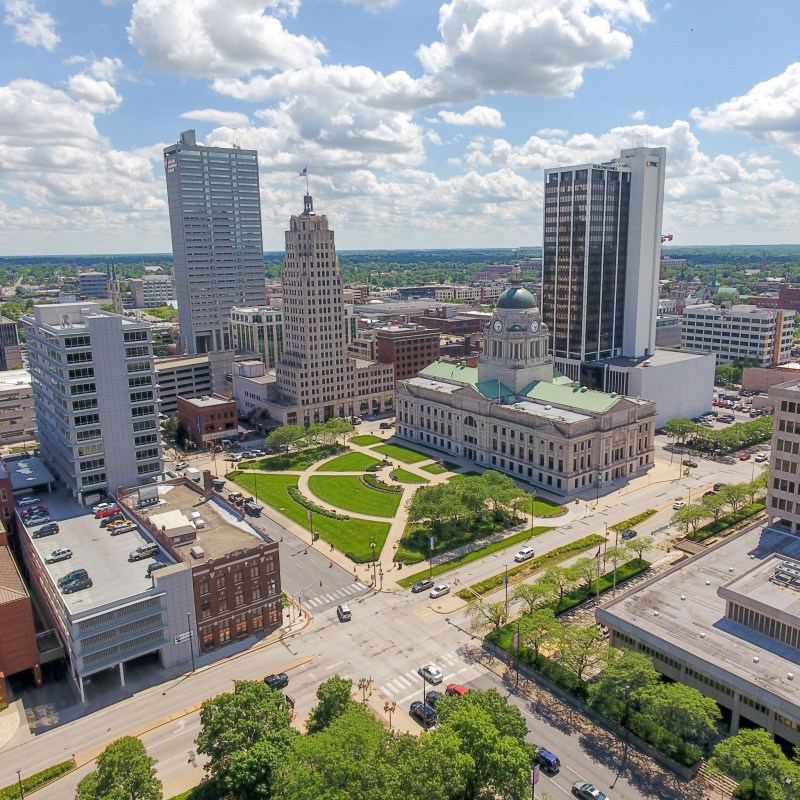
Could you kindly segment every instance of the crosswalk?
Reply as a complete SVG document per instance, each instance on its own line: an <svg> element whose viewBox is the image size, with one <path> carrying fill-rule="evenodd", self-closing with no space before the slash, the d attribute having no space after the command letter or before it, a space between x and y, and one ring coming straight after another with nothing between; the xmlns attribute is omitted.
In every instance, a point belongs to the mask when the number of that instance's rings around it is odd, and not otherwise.
<svg viewBox="0 0 800 800"><path fill-rule="evenodd" d="M327 593L322 593L308 597L302 596L302 604L304 608L312 612L316 611L320 611L338 604L348 599L361 594L370 588L359 581L354 581L353 583Z"/></svg>
<svg viewBox="0 0 800 800"><path fill-rule="evenodd" d="M444 678L441 684L435 686L427 683L427 690L433 689L443 692L448 683L457 683L464 684L486 673L486 669L481 663L472 663L465 661L455 650L441 654L435 658L431 659L443 672ZM382 694L400 703L405 703L413 699L420 699L423 688L422 679L415 668L404 673L396 676L379 687Z"/></svg>

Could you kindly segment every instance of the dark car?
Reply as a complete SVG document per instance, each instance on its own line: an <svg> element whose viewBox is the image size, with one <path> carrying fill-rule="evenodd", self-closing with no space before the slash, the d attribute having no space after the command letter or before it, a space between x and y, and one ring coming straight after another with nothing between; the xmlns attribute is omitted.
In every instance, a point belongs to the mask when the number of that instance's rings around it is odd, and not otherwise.
<svg viewBox="0 0 800 800"><path fill-rule="evenodd" d="M440 696L440 693L434 690L429 690L425 696L425 704L433 708L434 708Z"/></svg>
<svg viewBox="0 0 800 800"><path fill-rule="evenodd" d="M275 690L285 688L289 682L288 674L283 673L267 675L264 679L264 683L269 687Z"/></svg>
<svg viewBox="0 0 800 800"><path fill-rule="evenodd" d="M32 538L40 538L56 534L60 531L58 524L53 522L48 522L32 534Z"/></svg>
<svg viewBox="0 0 800 800"><path fill-rule="evenodd" d="M413 593L417 593L422 592L434 586L434 582L433 578L424 578L413 585L411 589Z"/></svg>
<svg viewBox="0 0 800 800"><path fill-rule="evenodd" d="M90 588L93 584L92 580L87 577L83 578L80 578L67 583L62 586L62 593L67 594L83 590Z"/></svg>
<svg viewBox="0 0 800 800"><path fill-rule="evenodd" d="M715 483L714 486L714 491L717 492L726 484L722 483Z"/></svg>
<svg viewBox="0 0 800 800"><path fill-rule="evenodd" d="M415 701L410 704L409 715L418 721L421 725L427 729L436 724L436 713L432 707L420 701Z"/></svg>
<svg viewBox="0 0 800 800"><path fill-rule="evenodd" d="M682 463L683 465L684 466L692 468L697 468L699 464L695 461L690 459L684 459Z"/></svg>
<svg viewBox="0 0 800 800"><path fill-rule="evenodd" d="M79 579L88 578L87 570L79 568L70 572L58 579L58 584L61 588L66 584Z"/></svg>
<svg viewBox="0 0 800 800"><path fill-rule="evenodd" d="M107 528L117 522L125 521L125 515L120 512L104 518L100 522L100 528Z"/></svg>
<svg viewBox="0 0 800 800"><path fill-rule="evenodd" d="M622 540L630 540L638 536L638 532L633 529L626 529L622 534Z"/></svg>
<svg viewBox="0 0 800 800"><path fill-rule="evenodd" d="M538 747L535 754L536 762L542 767L544 771L553 774L557 773L560 769L561 764L557 756L547 749L542 747Z"/></svg>

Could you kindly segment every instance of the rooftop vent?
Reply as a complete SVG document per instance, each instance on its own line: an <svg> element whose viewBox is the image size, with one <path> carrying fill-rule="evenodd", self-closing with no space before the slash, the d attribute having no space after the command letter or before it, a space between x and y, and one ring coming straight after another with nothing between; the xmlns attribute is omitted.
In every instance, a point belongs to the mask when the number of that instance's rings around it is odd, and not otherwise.
<svg viewBox="0 0 800 800"><path fill-rule="evenodd" d="M758 656L754 656L752 660L753 660L753 663L759 663L760 660Z"/></svg>
<svg viewBox="0 0 800 800"><path fill-rule="evenodd" d="M788 673L787 675L787 679L791 681L794 679L794 673Z"/></svg>
<svg viewBox="0 0 800 800"><path fill-rule="evenodd" d="M685 601L686 600L686 596L685 595L681 595L680 597L681 601Z"/></svg>
<svg viewBox="0 0 800 800"><path fill-rule="evenodd" d="M706 634L703 632L702 631L699 635L701 639L702 639L706 638Z"/></svg>

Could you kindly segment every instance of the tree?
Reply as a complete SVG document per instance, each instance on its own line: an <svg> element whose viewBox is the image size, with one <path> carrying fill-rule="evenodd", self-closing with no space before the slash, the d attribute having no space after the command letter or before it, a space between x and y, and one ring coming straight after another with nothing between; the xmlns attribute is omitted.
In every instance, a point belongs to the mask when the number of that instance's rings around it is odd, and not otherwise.
<svg viewBox="0 0 800 800"><path fill-rule="evenodd" d="M760 729L740 729L738 733L720 742L715 748L709 764L739 781L749 781L762 793L755 796L770 800L787 797L785 779L796 768L783 753L779 745L774 742L770 734Z"/></svg>
<svg viewBox="0 0 800 800"><path fill-rule="evenodd" d="M469 602L465 611L469 624L470 630L478 632L485 628L487 625L491 625L494 630L498 630L501 626L505 624L508 618L508 612L506 604L504 601L489 603L477 598L473 598Z"/></svg>
<svg viewBox="0 0 800 800"><path fill-rule="evenodd" d="M538 662L541 645L553 639L561 639L564 627L556 618L552 608L538 608L520 619L519 627L520 633L520 644L530 648Z"/></svg>
<svg viewBox="0 0 800 800"><path fill-rule="evenodd" d="M309 733L314 733L327 727L346 712L353 701L352 696L352 680L343 678L336 675L319 685L316 695L319 702L312 711L306 724L306 728Z"/></svg>
<svg viewBox="0 0 800 800"><path fill-rule="evenodd" d="M587 671L599 662L604 649L601 643L602 639L602 633L596 625L586 626L569 625L563 627L561 636L559 640L559 651L557 659L562 666L577 676L580 681L584 682Z"/></svg>
<svg viewBox="0 0 800 800"><path fill-rule="evenodd" d="M668 436L676 440L677 444L682 444L689 436L696 432L698 425L687 418L677 418L668 422L665 427Z"/></svg>
<svg viewBox="0 0 800 800"><path fill-rule="evenodd" d="M628 650L609 648L606 654L606 666L589 687L590 705L615 721L626 720L631 704L638 706L639 701L653 690L660 682L660 677L649 658L643 654Z"/></svg>
<svg viewBox="0 0 800 800"><path fill-rule="evenodd" d="M729 484L720 488L719 493L724 499L735 514L745 503L748 497L748 491L746 485L742 484Z"/></svg>
<svg viewBox="0 0 800 800"><path fill-rule="evenodd" d="M654 538L646 536L641 536L631 541L628 545L631 551L636 554L637 558L641 560L645 551L651 550L654 544Z"/></svg>
<svg viewBox="0 0 800 800"><path fill-rule="evenodd" d="M574 567L566 567L554 565L547 568L539 582L551 585L556 588L559 594L559 603L563 598L564 594L574 587L580 576L580 571ZM592 569L596 566L592 559Z"/></svg>
<svg viewBox="0 0 800 800"><path fill-rule="evenodd" d="M686 534L690 528L693 533L702 521L707 518L708 513L704 506L698 503L691 503L678 510L673 514L672 519L673 524L677 524L683 529Z"/></svg>
<svg viewBox="0 0 800 800"><path fill-rule="evenodd" d="M613 570L618 569L619 565L630 560L632 556L632 552L629 546L626 544L621 546L608 547L603 555L604 569L606 564L610 564Z"/></svg>
<svg viewBox="0 0 800 800"><path fill-rule="evenodd" d="M700 502L707 513L707 515L711 517L715 523L719 520L728 504L727 500L721 495L717 493L712 493L702 498Z"/></svg>
<svg viewBox="0 0 800 800"><path fill-rule="evenodd" d="M253 798L271 798L275 775L299 733L290 727L291 715L289 704L283 694L270 688L260 681L234 681L234 693L226 693L206 700L202 703L200 715L201 729L196 741L198 751L211 757L205 769L212 774L226 793L236 800L249 800Z"/></svg>
<svg viewBox="0 0 800 800"><path fill-rule="evenodd" d="M180 424L179 419L177 415L172 415L162 422L162 427L163 435L167 440L174 441L178 441L178 431Z"/></svg>
<svg viewBox="0 0 800 800"><path fill-rule="evenodd" d="M721 713L718 706L711 698L705 697L697 690L679 683L665 684L661 683L643 694L640 703L641 709L659 725L682 739L701 746L705 745L715 736L717 723L721 720Z"/></svg>
<svg viewBox="0 0 800 800"><path fill-rule="evenodd" d="M162 800L162 785L156 776L156 760L148 756L144 746L138 738L131 736L125 736L109 744L97 758L97 769L82 779L77 786L76 800Z"/></svg>
<svg viewBox="0 0 800 800"><path fill-rule="evenodd" d="M525 605L525 609L523 613L528 614L549 603L555 598L557 587L552 583L548 583L544 578L532 583L520 583L516 585L512 591L511 596L512 600L521 602Z"/></svg>
<svg viewBox="0 0 800 800"><path fill-rule="evenodd" d="M325 427L333 437L334 441L341 436L342 440L343 445L347 438L354 433L355 429L353 425L345 419L334 417L325 422Z"/></svg>
<svg viewBox="0 0 800 800"><path fill-rule="evenodd" d="M743 372L742 367L738 364L734 362L728 362L718 366L715 371L715 381L726 384L735 384L740 383Z"/></svg>
<svg viewBox="0 0 800 800"><path fill-rule="evenodd" d="M587 556L577 559L569 568L571 573L574 577L574 582L583 581L584 585L588 587L591 593L591 588L593 580L599 575L599 567L600 549L598 549L598 553L595 557Z"/></svg>
<svg viewBox="0 0 800 800"><path fill-rule="evenodd" d="M298 443L307 437L307 432L304 427L297 425L284 425L271 432L266 438L266 442L269 447L278 450L288 450L291 445Z"/></svg>

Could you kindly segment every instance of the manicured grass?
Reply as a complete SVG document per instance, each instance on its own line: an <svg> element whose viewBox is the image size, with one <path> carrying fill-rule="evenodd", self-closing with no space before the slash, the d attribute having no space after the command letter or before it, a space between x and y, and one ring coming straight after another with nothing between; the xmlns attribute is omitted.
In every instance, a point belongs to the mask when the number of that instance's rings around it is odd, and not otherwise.
<svg viewBox="0 0 800 800"><path fill-rule="evenodd" d="M448 469L441 464L439 462L423 466L421 469L432 474L443 474L449 471ZM406 462L409 463L414 463L412 462Z"/></svg>
<svg viewBox="0 0 800 800"><path fill-rule="evenodd" d="M553 528L540 526L535 528L526 530L485 546L443 563L438 564L433 567L432 574L436 576L477 560L498 551L518 544L532 537L537 536ZM396 582L403 588L408 588L420 579L427 576L429 571L425 570L403 578ZM399 547L396 556L397 560L402 560L402 547Z"/></svg>
<svg viewBox="0 0 800 800"><path fill-rule="evenodd" d="M376 541L376 553L380 553L388 535L391 524L358 519L336 520L313 514L313 529L320 537L357 563L363 563L372 560L371 537ZM306 509L291 499L286 490L287 486L297 486L298 478L294 475L240 473L231 478L250 494L257 495L259 500L285 516L305 529L310 530Z"/></svg>
<svg viewBox="0 0 800 800"><path fill-rule="evenodd" d="M533 510L534 516L541 517L555 517L563 515L567 513L567 509L561 505L545 498L537 497L534 498ZM521 509L524 510L524 503Z"/></svg>
<svg viewBox="0 0 800 800"><path fill-rule="evenodd" d="M72 758L66 761L58 763L33 774L22 778L22 790L26 795L30 794L56 780L66 773L73 771L76 767L76 761ZM15 780L12 784L0 789L0 800L15 800L20 797L19 781Z"/></svg>
<svg viewBox="0 0 800 800"><path fill-rule="evenodd" d="M384 441L381 437L374 435L362 435L351 437L348 441L360 446L367 446Z"/></svg>
<svg viewBox="0 0 800 800"><path fill-rule="evenodd" d="M646 520L657 513L657 509L648 509L638 514L619 523L609 526L610 530L621 532L633 528L640 523Z"/></svg>
<svg viewBox="0 0 800 800"><path fill-rule="evenodd" d="M386 444L374 447L372 449L385 455L396 459L404 463L415 463L421 461L429 460L430 456L424 454L406 447L390 444Z"/></svg>
<svg viewBox="0 0 800 800"><path fill-rule="evenodd" d="M335 454L344 450L343 446L334 444L315 447L271 457L242 461L238 466L242 469L256 469L274 471L303 471L317 461Z"/></svg>
<svg viewBox="0 0 800 800"><path fill-rule="evenodd" d="M365 454L357 452L351 452L331 460L320 466L318 472L345 472L349 471L358 472L363 472L373 465L379 463L379 459L377 459Z"/></svg>
<svg viewBox="0 0 800 800"><path fill-rule="evenodd" d="M555 614L560 615L581 604L591 597L597 596L613 589L615 584L618 588L622 582L643 572L651 566L650 562L636 558L618 566L615 577L613 569L593 581L591 586L587 585L575 589L565 594L561 601L555 601L552 605Z"/></svg>
<svg viewBox="0 0 800 800"><path fill-rule="evenodd" d="M399 494L379 491L366 485L356 476L330 476L314 475L309 480L309 487L312 494L325 503L329 503L337 508L372 516L392 517L396 515L402 496Z"/></svg>
<svg viewBox="0 0 800 800"><path fill-rule="evenodd" d="M410 472L401 468L399 468L392 471L389 475L394 479L402 483L415 484L419 484L428 483L427 479Z"/></svg>

